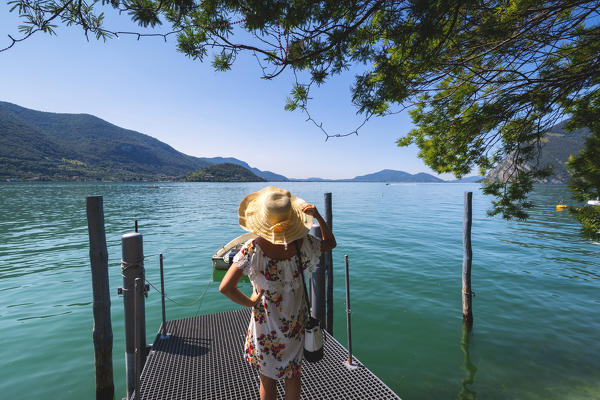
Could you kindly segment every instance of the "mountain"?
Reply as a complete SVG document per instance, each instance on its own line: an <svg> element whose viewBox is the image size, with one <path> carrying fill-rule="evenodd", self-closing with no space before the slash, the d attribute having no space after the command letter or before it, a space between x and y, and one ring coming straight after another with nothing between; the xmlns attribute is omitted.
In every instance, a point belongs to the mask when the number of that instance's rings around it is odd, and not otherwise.
<svg viewBox="0 0 600 400"><path fill-rule="evenodd" d="M413 175L409 173L401 171L386 169L370 174L355 177L350 179L327 179L316 177L312 177L304 179L288 178L289 181L298 182L398 182L421 183L430 183L447 182L427 173L418 173Z"/></svg>
<svg viewBox="0 0 600 400"><path fill-rule="evenodd" d="M311 177L307 178L288 178L288 181L295 182L330 182L349 181L347 180L342 180L328 179L316 177Z"/></svg>
<svg viewBox="0 0 600 400"><path fill-rule="evenodd" d="M425 183L430 183L445 182L445 181L432 175L425 173L418 173L413 175L407 172L385 169L378 172L360 176L356 176L356 177L347 181L356 182L402 182Z"/></svg>
<svg viewBox="0 0 600 400"><path fill-rule="evenodd" d="M592 134L588 129L584 128L568 132L563 128L567 121L563 121L549 129L545 133L542 139L541 150L539 160L539 166L543 167L550 166L552 169L552 174L548 177L542 180L538 180L539 183L545 183L562 184L567 183L569 177L569 173L565 163L571 154L575 154L585 147L585 139ZM496 168L489 172L485 179L496 180L500 180L507 176L510 172L510 156L498 163ZM531 168L533 164L529 163L525 168Z"/></svg>
<svg viewBox="0 0 600 400"><path fill-rule="evenodd" d="M451 183L478 183L484 180L484 177L482 176L469 176L471 177L467 177L459 179L448 181L446 182Z"/></svg>
<svg viewBox="0 0 600 400"><path fill-rule="evenodd" d="M0 178L4 179L14 177L23 179L35 177L54 180L89 179L121 180L142 179L167 179L179 176L216 163L217 159L203 159L183 154L165 143L142 133L122 128L89 114L64 114L36 111L5 102L0 102ZM235 163L250 168L246 163L234 159ZM255 174L263 171L253 169Z"/></svg>
<svg viewBox="0 0 600 400"><path fill-rule="evenodd" d="M104 178L125 179L139 177L177 176L209 165L209 163L177 151L170 146L148 135L118 127L92 115L84 114L61 114L30 110L10 103L0 102L0 150L1 176L44 176L55 179L84 178Z"/></svg>
<svg viewBox="0 0 600 400"><path fill-rule="evenodd" d="M268 171L262 171L256 168L250 167L246 162L233 158L215 157L210 158L199 158L202 160L212 164L230 163L239 165L249 170L258 176L268 181L275 182L288 181L287 177Z"/></svg>
<svg viewBox="0 0 600 400"><path fill-rule="evenodd" d="M18 178L22 179L35 178L53 180L141 180L174 179L196 171L195 179L208 180L207 175L226 181L233 180L253 180L259 178L267 181L368 182L445 182L438 178L425 173L412 174L388 169L350 179L336 180L316 178L302 179L289 179L282 175L250 167L246 162L233 158L218 157L200 158L187 155L156 139L142 133L122 128L94 116L86 114L64 114L36 111L5 102L0 102L0 179ZM233 165L249 170L250 175L232 166ZM211 170L206 167L230 164Z"/></svg>
<svg viewBox="0 0 600 400"><path fill-rule="evenodd" d="M239 165L231 163L221 163L208 166L196 171L188 173L178 180L189 182L264 182L265 180L247 169Z"/></svg>

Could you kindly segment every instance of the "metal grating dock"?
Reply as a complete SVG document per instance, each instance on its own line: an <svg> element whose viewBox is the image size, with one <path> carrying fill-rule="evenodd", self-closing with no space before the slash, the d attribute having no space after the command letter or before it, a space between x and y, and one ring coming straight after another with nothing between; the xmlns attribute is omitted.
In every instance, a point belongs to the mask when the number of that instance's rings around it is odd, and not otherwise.
<svg viewBox="0 0 600 400"><path fill-rule="evenodd" d="M154 343L141 376L139 397L135 394L134 399L259 399L259 383L258 372L245 361L243 347L244 339L250 316L249 308L166 322L171 338L162 340L159 336ZM317 363L304 362L302 369L302 399L399 399L399 397L369 370L357 361L359 367L354 370L347 369L343 362L347 359L347 350L331 336L327 335L325 346L325 358ZM284 398L283 379L278 382L279 400Z"/></svg>

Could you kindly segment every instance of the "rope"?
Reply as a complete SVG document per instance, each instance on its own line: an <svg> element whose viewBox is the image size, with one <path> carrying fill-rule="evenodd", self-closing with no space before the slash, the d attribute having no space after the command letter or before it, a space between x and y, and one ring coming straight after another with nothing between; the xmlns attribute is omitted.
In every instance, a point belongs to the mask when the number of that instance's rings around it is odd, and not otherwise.
<svg viewBox="0 0 600 400"><path fill-rule="evenodd" d="M124 273L127 269L135 267L141 267L143 270L144 265L143 261L144 260L133 263L129 263L123 260L121 260L121 268L122 266L121 274L123 278L127 278Z"/></svg>
<svg viewBox="0 0 600 400"><path fill-rule="evenodd" d="M185 306L183 307L191 306L201 301L204 297L211 282L208 282L207 286L206 286L204 291L201 296L190 303L181 303L171 298L165 293L164 296L170 301L180 306ZM144 280L156 291L160 294L162 294L162 292L147 279Z"/></svg>
<svg viewBox="0 0 600 400"><path fill-rule="evenodd" d="M143 260L149 259L150 258L160 256L160 254L163 254L168 251L173 250L189 250L196 249L204 247L205 246L199 245L195 245L197 246L181 247L169 247L160 253L145 255L144 256L142 261L141 261L137 263L128 263L122 260L121 260L120 264L122 267L124 263L127 267L139 266L141 262L143 265ZM109 264L112 265L117 265L116 261L114 264Z"/></svg>
<svg viewBox="0 0 600 400"><path fill-rule="evenodd" d="M202 302L205 295L206 294L209 287L211 283L211 281L209 281L206 286L203 293L202 293L200 302L197 310L196 311L196 315L198 315L200 310L202 306Z"/></svg>
<svg viewBox="0 0 600 400"><path fill-rule="evenodd" d="M168 250L186 250L195 249L203 247L204 246L198 245L194 246L184 247L167 247L163 253L167 251Z"/></svg>
<svg viewBox="0 0 600 400"><path fill-rule="evenodd" d="M210 280L205 287L200 297L196 299L190 303L182 303L175 300L171 298L165 293L164 294L165 298L177 305L186 307L191 306L195 304L200 303L196 312L197 313L199 312L202 305L201 303L205 296L211 283ZM134 263L130 263L123 260L121 260L120 265L122 269L121 272L122 277L126 278L124 273L127 269L136 267L140 267L144 268L144 260L152 257L159 256L164 253L159 253L157 254L145 255L142 260ZM144 276L145 282L157 292L160 294L163 294L160 289L159 289L153 284ZM171 250L176 249L184 250L188 249L192 249L202 247L200 246L190 246L192 247L180 248L170 248ZM126 288L121 290L126 291Z"/></svg>

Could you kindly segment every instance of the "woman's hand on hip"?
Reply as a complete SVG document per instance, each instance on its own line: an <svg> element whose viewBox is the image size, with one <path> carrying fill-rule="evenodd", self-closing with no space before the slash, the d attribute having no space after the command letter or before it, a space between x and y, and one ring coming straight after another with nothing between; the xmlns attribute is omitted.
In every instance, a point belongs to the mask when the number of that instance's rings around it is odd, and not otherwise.
<svg viewBox="0 0 600 400"><path fill-rule="evenodd" d="M256 288L255 288L250 298L251 303L252 301L251 307L256 307L257 305L260 301L261 300L265 290L263 289L259 289L257 292Z"/></svg>

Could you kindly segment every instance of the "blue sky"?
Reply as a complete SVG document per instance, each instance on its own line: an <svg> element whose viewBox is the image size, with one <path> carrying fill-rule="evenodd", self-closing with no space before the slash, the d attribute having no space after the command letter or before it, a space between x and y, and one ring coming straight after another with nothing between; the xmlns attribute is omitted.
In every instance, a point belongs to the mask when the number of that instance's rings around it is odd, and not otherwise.
<svg viewBox="0 0 600 400"><path fill-rule="evenodd" d="M252 55L240 56L230 72L215 72L210 65L210 57L204 62L194 61L177 52L173 36L166 42L157 38L124 37L103 42L91 38L88 43L80 28L58 26L56 37L38 33L0 54L0 100L43 111L92 114L119 126L148 134L187 154L200 157L234 157L248 162L251 166L296 178L318 177L329 178L349 178L386 169L402 170L411 173L424 172L433 173L417 156L417 148L398 148L394 142L412 128L407 113L372 120L355 136L325 140L325 136L298 111L290 113L283 108L294 78L288 71L271 81L260 79L261 71ZM310 107L311 112L330 132L349 132L362 121L350 103L350 87L354 75L350 72L333 80L314 92L314 99ZM0 3L0 49L10 44L7 34L20 38L17 28L20 21L9 9L6 3ZM125 17L109 19L111 29L118 30L132 29Z"/></svg>

